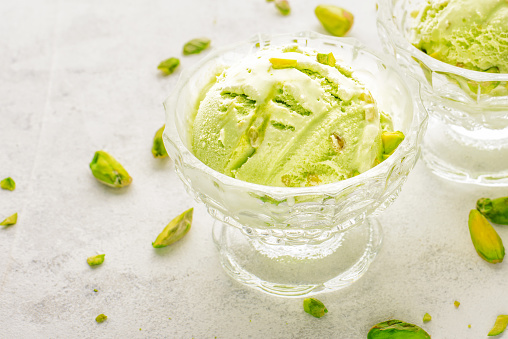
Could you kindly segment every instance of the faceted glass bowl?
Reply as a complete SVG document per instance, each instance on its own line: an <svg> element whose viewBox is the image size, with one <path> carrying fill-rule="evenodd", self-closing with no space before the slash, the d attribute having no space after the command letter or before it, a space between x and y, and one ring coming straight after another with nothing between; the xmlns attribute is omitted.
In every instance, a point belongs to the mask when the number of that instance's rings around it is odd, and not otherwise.
<svg viewBox="0 0 508 339"><path fill-rule="evenodd" d="M411 44L412 27L414 23L412 13L421 9L428 0L380 0L378 14L378 31L386 52L396 56L398 62L410 76L418 80L421 85L423 102L431 118L427 134L424 140L423 159L433 172L445 178L456 181L496 186L508 186L508 74L489 73L470 70L445 63L431 57Z"/></svg>
<svg viewBox="0 0 508 339"><path fill-rule="evenodd" d="M427 114L422 106L416 81L408 81L391 61L375 55L356 40L348 38L341 39L310 32L279 35L258 35L248 41L213 52L196 65L183 72L173 93L165 103L166 115L165 146L186 189L197 201L203 202L214 219L213 238L219 250L222 265L228 274L239 282L272 294L287 296L298 296L333 290L346 286L360 277L374 258L381 243L381 229L374 217L394 201L419 155L419 147L426 125ZM336 59L341 59L355 70L354 75L367 86L381 109L392 116L395 128L404 132L406 138L389 158L375 167L353 178L330 184L301 188L264 186L235 179L215 171L198 160L190 150L190 120L202 89L217 73L217 69L223 69L268 46L285 46L293 43L324 53L333 52Z"/></svg>

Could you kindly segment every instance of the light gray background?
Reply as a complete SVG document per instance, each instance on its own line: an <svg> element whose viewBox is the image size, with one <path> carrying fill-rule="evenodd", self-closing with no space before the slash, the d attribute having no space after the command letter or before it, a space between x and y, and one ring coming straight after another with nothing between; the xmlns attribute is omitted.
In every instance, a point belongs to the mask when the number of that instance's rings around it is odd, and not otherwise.
<svg viewBox="0 0 508 339"><path fill-rule="evenodd" d="M366 275L350 288L318 296L330 311L324 318L316 319L303 312L301 299L276 298L245 287L229 279L222 270L211 237L212 220L203 207L190 199L173 170L172 161L153 159L150 151L153 134L164 122L162 103L174 87L180 71L166 78L159 75L156 67L160 61L171 56L181 57L181 70L198 61L203 55L182 57L181 46L192 37L208 36L214 48L246 39L258 32L278 33L313 30L324 33L312 11L319 1L290 0L293 12L287 18L279 15L273 4L260 0L111 1L97 0L20 0L0 2L0 177L13 176L18 186L14 192L0 190L0 220L18 211L18 225L0 229L0 337L75 338L79 337L260 338L365 338L370 327L381 321L396 318L422 325L434 338L485 338L498 314L508 313L508 266L487 264L475 253L467 228L468 213L478 197L508 195L508 189L494 189L448 183L434 176L419 161L397 201L383 214L384 247ZM116 190L103 186L92 177L88 166L96 150L106 149L122 163L135 179L128 189ZM375 23L375 0L330 0L353 11L356 22L350 34L375 50L381 50ZM150 245L162 228L178 213L195 205L193 228L183 241L157 252ZM86 258L97 253L106 253L105 264L94 269L86 265ZM508 243L508 227L497 227L498 232ZM101 312L109 319L100 325L93 320ZM424 326L422 317L428 311L434 319ZM453 305L454 299L462 303L458 310Z"/></svg>

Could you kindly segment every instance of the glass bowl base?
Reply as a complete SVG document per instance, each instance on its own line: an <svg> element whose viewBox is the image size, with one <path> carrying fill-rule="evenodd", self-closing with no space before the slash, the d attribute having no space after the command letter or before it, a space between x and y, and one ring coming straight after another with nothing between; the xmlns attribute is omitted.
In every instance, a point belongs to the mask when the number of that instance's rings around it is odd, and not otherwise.
<svg viewBox="0 0 508 339"><path fill-rule="evenodd" d="M380 223L374 218L368 218L361 224L355 226L347 231L334 233L328 240L317 243L296 244L287 239L281 239L278 244L264 242L263 238L250 236L241 230L216 220L213 229L213 237L220 254L221 263L226 272L234 279L243 284L272 295L288 297L299 297L337 290L348 286L358 279L365 273L381 247L382 239L382 231Z"/></svg>
<svg viewBox="0 0 508 339"><path fill-rule="evenodd" d="M469 183L487 186L508 186L508 129L500 130L483 129L475 131L469 131L459 127L449 125L435 118L431 118L424 140L422 155L424 162L435 174L446 179L458 182Z"/></svg>

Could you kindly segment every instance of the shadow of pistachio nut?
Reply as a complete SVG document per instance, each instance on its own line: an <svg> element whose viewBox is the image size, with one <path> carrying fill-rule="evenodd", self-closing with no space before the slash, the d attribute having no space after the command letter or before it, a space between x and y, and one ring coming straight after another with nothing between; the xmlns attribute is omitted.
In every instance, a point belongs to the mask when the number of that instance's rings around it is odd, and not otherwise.
<svg viewBox="0 0 508 339"><path fill-rule="evenodd" d="M97 151L95 154L90 166L92 173L97 180L106 185L117 188L128 186L132 183L132 178L120 163L114 158L110 155L104 151Z"/></svg>
<svg viewBox="0 0 508 339"><path fill-rule="evenodd" d="M387 320L389 321L382 322L372 327L367 336L367 339L428 339L432 337L424 330L416 325L400 321L401 320Z"/></svg>
<svg viewBox="0 0 508 339"><path fill-rule="evenodd" d="M498 234L486 218L477 210L471 210L469 217L469 230L473 244L479 256L490 263L498 263L502 262L505 254L505 250L501 239Z"/></svg>
<svg viewBox="0 0 508 339"><path fill-rule="evenodd" d="M304 311L309 314L317 318L320 318L324 316L328 311L324 304L320 301L318 299L312 298L305 298L303 302Z"/></svg>
<svg viewBox="0 0 508 339"><path fill-rule="evenodd" d="M8 217L1 222L0 221L0 226L8 226L15 225L17 223L17 219L18 215L19 214L15 213L14 214Z"/></svg>
<svg viewBox="0 0 508 339"><path fill-rule="evenodd" d="M486 217L490 221L497 224L508 225L508 197L503 197L492 200L488 198L482 198L477 201L477 207L478 211Z"/></svg>
<svg viewBox="0 0 508 339"><path fill-rule="evenodd" d="M330 33L335 36L341 37L347 34L353 25L354 21L354 17L352 13L340 7L332 5L320 5L315 8L315 14L318 19L326 30Z"/></svg>
<svg viewBox="0 0 508 339"><path fill-rule="evenodd" d="M197 38L191 40L184 45L183 49L183 53L184 55L197 54L201 52L205 49L210 45L211 40L207 38Z"/></svg>
<svg viewBox="0 0 508 339"><path fill-rule="evenodd" d="M151 244L155 248L160 248L165 247L174 243L178 241L184 237L189 231L191 227L193 215L193 208L190 208L172 220L157 237L155 241Z"/></svg>
<svg viewBox="0 0 508 339"><path fill-rule="evenodd" d="M104 262L105 258L105 254L98 254L100 255L92 256L87 258L87 262L89 266L95 266L100 265Z"/></svg>
<svg viewBox="0 0 508 339"><path fill-rule="evenodd" d="M170 58L165 60L160 63L157 68L166 76L172 74L176 69L179 65L180 63L179 59L172 57Z"/></svg>
<svg viewBox="0 0 508 339"><path fill-rule="evenodd" d="M290 7L288 0L275 0L275 5L276 7L282 15L289 15L291 10Z"/></svg>
<svg viewBox="0 0 508 339"><path fill-rule="evenodd" d="M160 158L167 157L168 155L163 142L162 136L165 126L164 124L156 133L153 140L152 151L153 156L156 158Z"/></svg>
<svg viewBox="0 0 508 339"><path fill-rule="evenodd" d="M488 334L488 336L496 336L504 332L508 324L508 315L499 315L496 320L495 324L491 330Z"/></svg>
<svg viewBox="0 0 508 339"><path fill-rule="evenodd" d="M5 190L13 191L15 188L15 181L10 177L8 177L0 181L0 188L4 189Z"/></svg>

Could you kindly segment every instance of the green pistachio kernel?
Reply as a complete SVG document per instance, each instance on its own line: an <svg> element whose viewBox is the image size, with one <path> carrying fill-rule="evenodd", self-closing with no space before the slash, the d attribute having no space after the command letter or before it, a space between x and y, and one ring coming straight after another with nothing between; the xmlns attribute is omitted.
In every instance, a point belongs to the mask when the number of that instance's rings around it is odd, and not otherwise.
<svg viewBox="0 0 508 339"><path fill-rule="evenodd" d="M318 19L324 27L328 32L335 36L341 37L347 34L347 33L351 28L354 22L354 18L353 14L346 10L340 7L332 5L320 5L315 8L315 14Z"/></svg>
<svg viewBox="0 0 508 339"><path fill-rule="evenodd" d="M488 336L496 336L504 332L508 324L508 315L499 315L496 320L495 324L491 330L488 334Z"/></svg>
<svg viewBox="0 0 508 339"><path fill-rule="evenodd" d="M383 147L384 151L382 152L385 154L391 155L393 152L404 139L405 137L403 133L399 131L393 132L388 132L384 131L386 132L382 132L381 139L382 139Z"/></svg>
<svg viewBox="0 0 508 339"><path fill-rule="evenodd" d="M211 40L206 38L198 38L191 40L184 45L183 49L183 53L184 55L197 54L201 52L205 49L210 45Z"/></svg>
<svg viewBox="0 0 508 339"><path fill-rule="evenodd" d="M118 188L127 186L132 183L132 178L120 163L110 155L104 151L97 151L90 165L91 170L94 177L102 183L109 186Z"/></svg>
<svg viewBox="0 0 508 339"><path fill-rule="evenodd" d="M104 262L105 256L105 254L99 254L99 255L88 257L87 260L88 265L93 266L100 265Z"/></svg>
<svg viewBox="0 0 508 339"><path fill-rule="evenodd" d="M425 315L423 317L423 322L425 323L431 321L432 318L430 314L429 313L425 313Z"/></svg>
<svg viewBox="0 0 508 339"><path fill-rule="evenodd" d="M290 7L288 0L275 0L275 5L276 7L282 15L289 15L291 10Z"/></svg>
<svg viewBox="0 0 508 339"><path fill-rule="evenodd" d="M155 158L160 158L167 157L168 155L163 142L162 136L165 126L164 124L156 133L153 140L152 153Z"/></svg>
<svg viewBox="0 0 508 339"><path fill-rule="evenodd" d="M328 311L324 304L320 301L318 299L312 298L307 298L302 301L304 302L303 303L304 311L309 314L317 318L320 318L324 316Z"/></svg>
<svg viewBox="0 0 508 339"><path fill-rule="evenodd" d="M16 185L14 180L10 177L8 177L0 181L0 188L7 190L12 191L14 190Z"/></svg>
<svg viewBox="0 0 508 339"><path fill-rule="evenodd" d="M474 246L479 256L488 262L496 264L502 262L505 254L505 249L502 241L497 232L483 215L477 210L475 209L470 212L468 221L471 238Z"/></svg>
<svg viewBox="0 0 508 339"><path fill-rule="evenodd" d="M161 62L160 63L157 68L166 76L172 74L179 65L180 63L179 59L172 57L170 58L165 60Z"/></svg>
<svg viewBox="0 0 508 339"><path fill-rule="evenodd" d="M376 325L368 332L367 339L429 339L431 338L429 334L421 328L413 324L403 322L399 320L387 320L389 321L382 322Z"/></svg>
<svg viewBox="0 0 508 339"><path fill-rule="evenodd" d="M95 319L97 323L101 323L105 321L106 319L107 321L107 316L103 314L99 314L96 318L97 319Z"/></svg>
<svg viewBox="0 0 508 339"><path fill-rule="evenodd" d="M456 300L455 302L454 300L454 305L457 309L460 305L460 302Z"/></svg>
<svg viewBox="0 0 508 339"><path fill-rule="evenodd" d="M319 63L334 67L336 62L336 60L333 55L333 53L326 54L322 53L318 53L317 56L317 60Z"/></svg>
<svg viewBox="0 0 508 339"><path fill-rule="evenodd" d="M15 225L17 223L17 219L18 215L19 214L15 213L14 214L8 217L4 220L1 223L0 221L0 226L8 226Z"/></svg>
<svg viewBox="0 0 508 339"><path fill-rule="evenodd" d="M293 59L272 58L271 58L269 60L272 65L273 68L276 69L280 69L296 67L297 65L297 60Z"/></svg>
<svg viewBox="0 0 508 339"><path fill-rule="evenodd" d="M477 201L477 208L479 212L483 214L486 218L492 222L497 224L508 225L508 197L504 197L491 200L488 198L482 198Z"/></svg>
<svg viewBox="0 0 508 339"><path fill-rule="evenodd" d="M184 237L189 231L191 227L193 214L193 208L190 208L172 220L164 229L158 236L152 244L153 248L158 248L165 247L174 243L178 241Z"/></svg>

